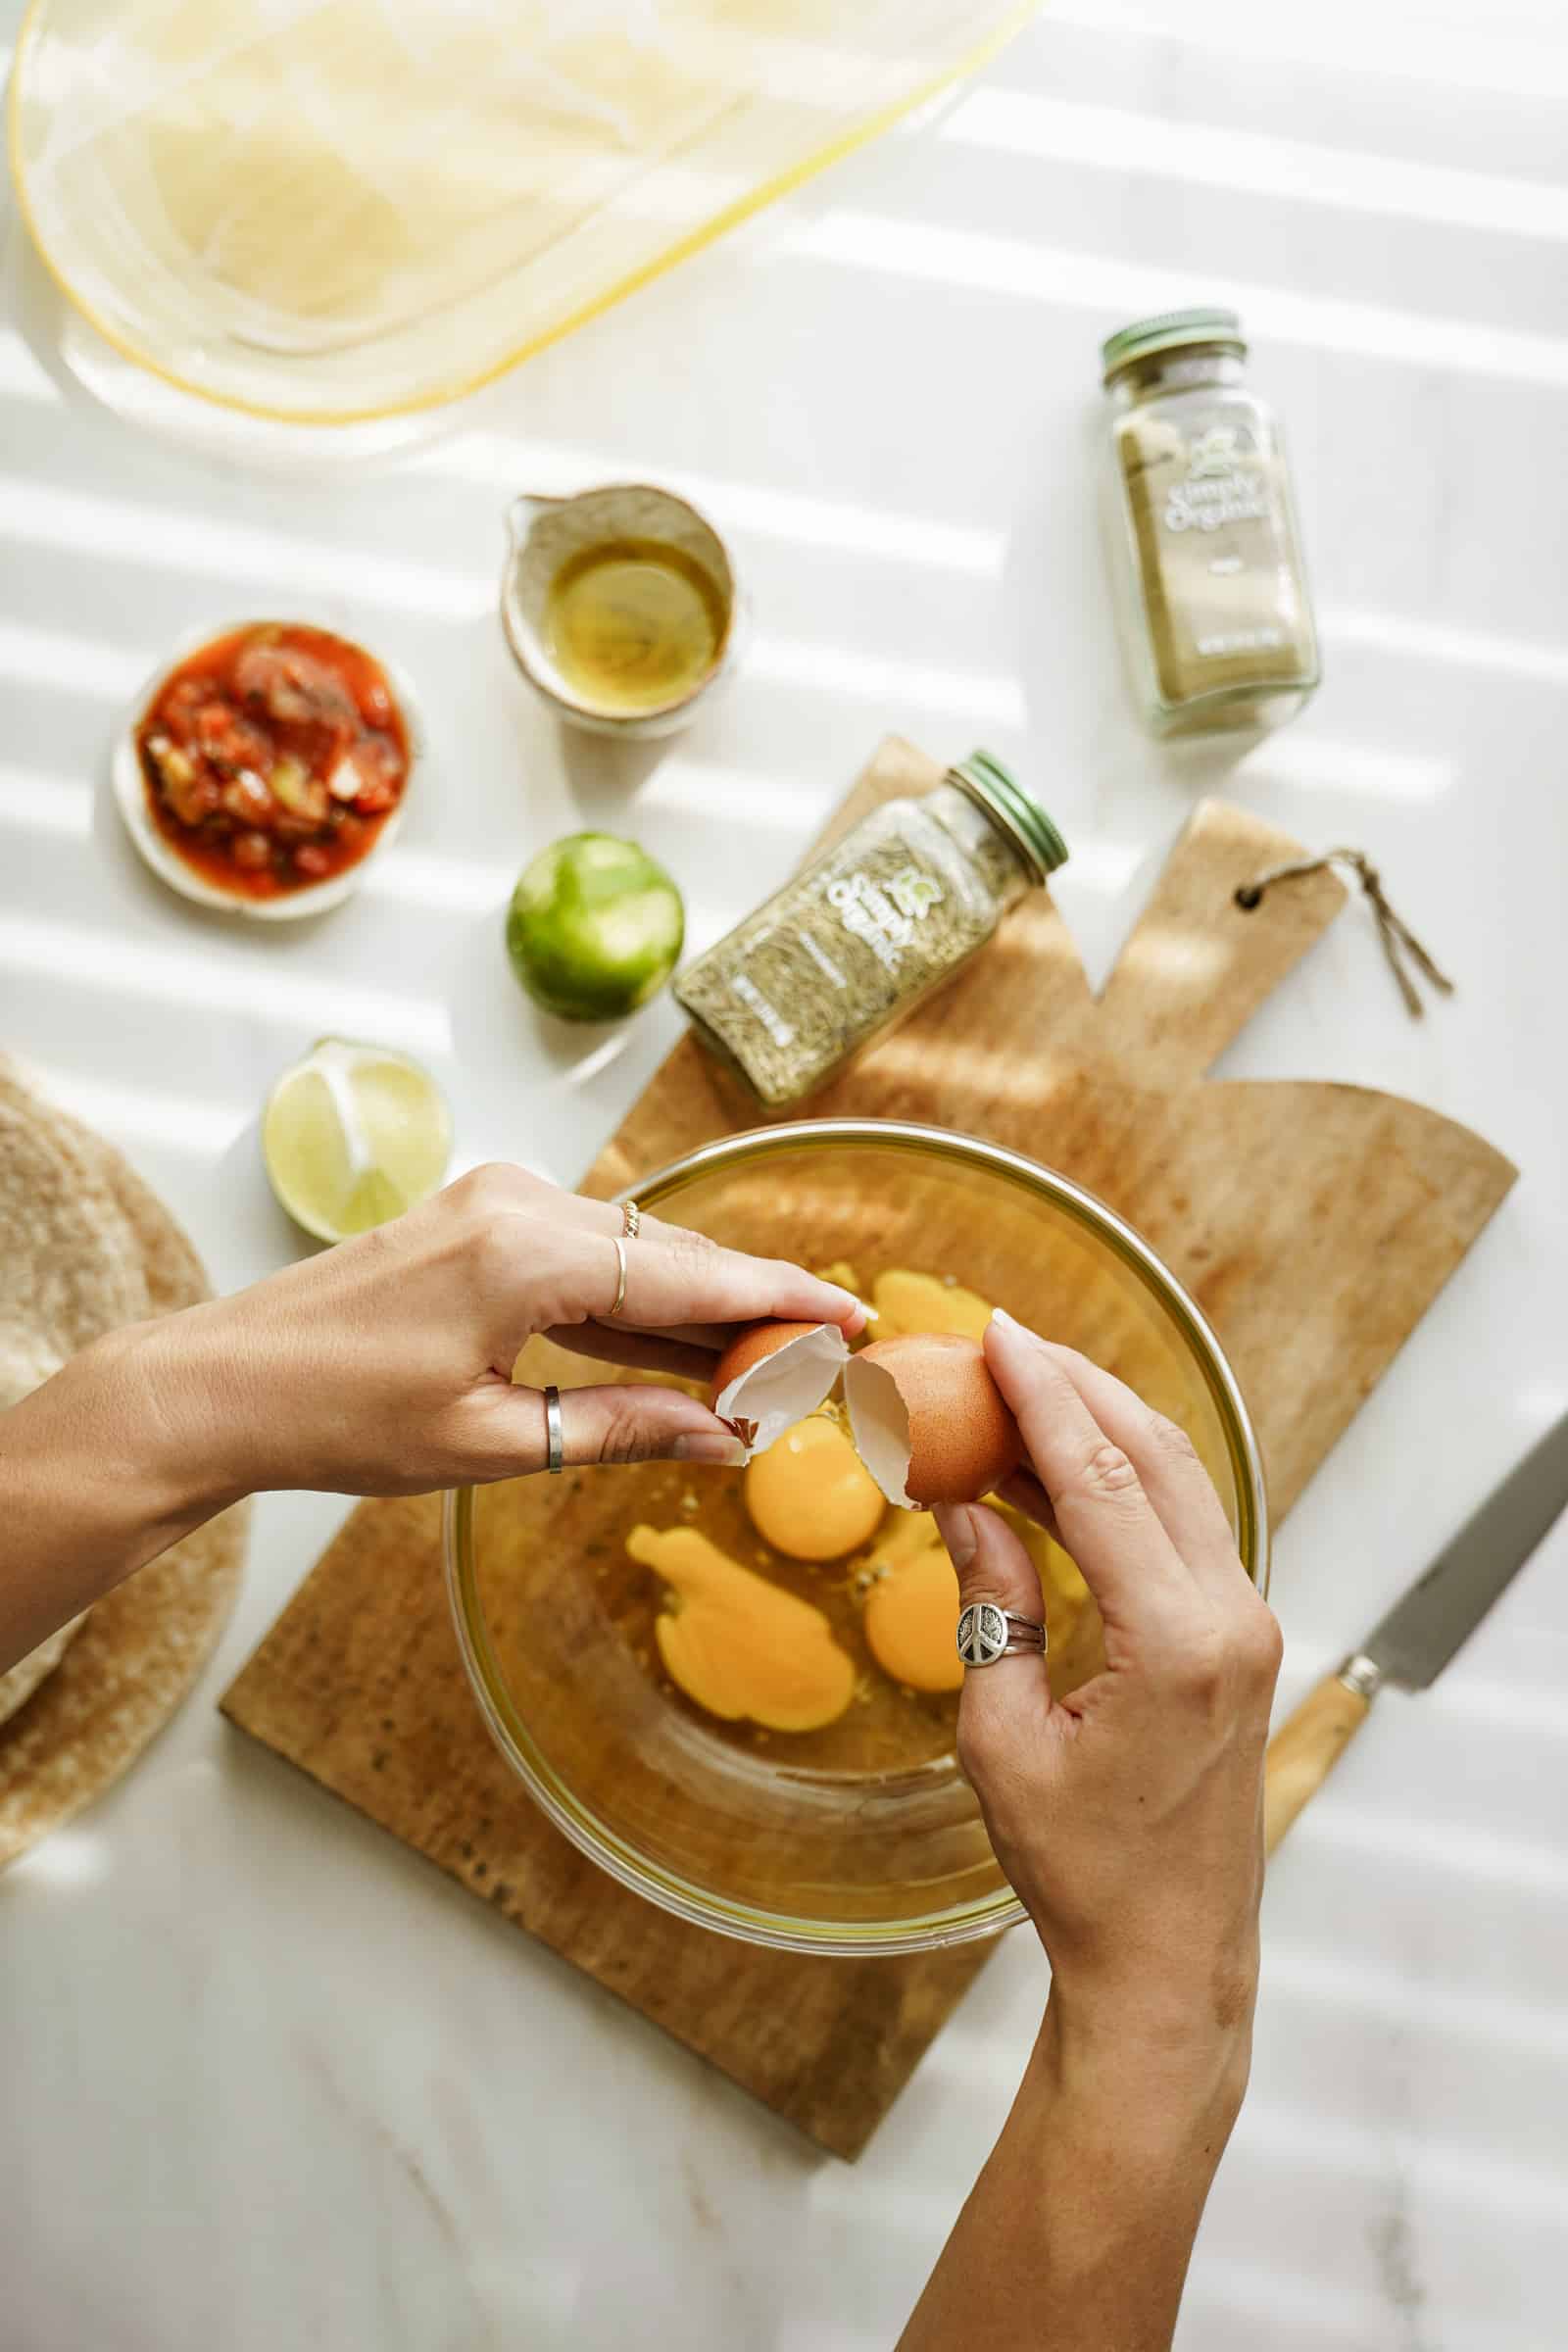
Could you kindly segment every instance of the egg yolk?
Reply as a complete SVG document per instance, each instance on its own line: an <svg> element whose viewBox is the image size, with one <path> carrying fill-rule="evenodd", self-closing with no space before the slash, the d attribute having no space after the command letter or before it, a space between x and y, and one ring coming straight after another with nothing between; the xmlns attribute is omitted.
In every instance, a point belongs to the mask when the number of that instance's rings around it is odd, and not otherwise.
<svg viewBox="0 0 1568 2352"><path fill-rule="evenodd" d="M840 1558L866 1543L880 1526L886 1507L885 1497L836 1418L820 1413L798 1424L747 1466L743 1498L755 1528L767 1544L791 1558L817 1563Z"/></svg>
<svg viewBox="0 0 1568 2352"><path fill-rule="evenodd" d="M965 1670L955 1645L959 1604L958 1581L932 1516L921 1512L905 1519L873 1554L869 1565L878 1578L866 1601L863 1623L867 1642L880 1667L893 1681L921 1691L952 1691L961 1687Z"/></svg>
<svg viewBox="0 0 1568 2352"><path fill-rule="evenodd" d="M661 1531L638 1525L626 1539L629 1556L654 1570L669 1591L667 1604L655 1626L661 1657L671 1679L697 1705L725 1721L747 1719L778 1732L811 1732L835 1721L849 1705L855 1687L855 1663L837 1643L823 1613L735 1562L693 1528Z"/></svg>
<svg viewBox="0 0 1568 2352"><path fill-rule="evenodd" d="M894 1681L916 1690L938 1692L960 1689L964 1670L954 1641L960 1601L957 1581L931 1513L903 1516L871 1555L868 1565L878 1578L865 1603L863 1623L867 1642L879 1666ZM1081 1575L1066 1551L1034 1523L994 1496L988 1498L1023 1542L1040 1577L1044 1614L1050 1626L1050 1673L1054 1691L1060 1697L1102 1666L1098 1620Z"/></svg>
<svg viewBox="0 0 1568 2352"><path fill-rule="evenodd" d="M981 1343L994 1311L992 1305L977 1294L927 1274L893 1269L876 1277L873 1286L873 1302L877 1317L876 1337L883 1338L906 1334L954 1334Z"/></svg>

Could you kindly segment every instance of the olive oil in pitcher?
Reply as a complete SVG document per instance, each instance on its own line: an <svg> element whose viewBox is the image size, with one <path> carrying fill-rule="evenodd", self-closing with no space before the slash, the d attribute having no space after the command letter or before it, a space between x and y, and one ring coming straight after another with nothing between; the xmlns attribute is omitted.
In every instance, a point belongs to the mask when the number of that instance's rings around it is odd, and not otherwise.
<svg viewBox="0 0 1568 2352"><path fill-rule="evenodd" d="M609 540L580 549L564 564L551 582L547 598L545 639L559 675L571 692L595 709L641 714L680 701L713 670L722 647L726 616L716 586L701 564L669 542L627 538Z"/></svg>

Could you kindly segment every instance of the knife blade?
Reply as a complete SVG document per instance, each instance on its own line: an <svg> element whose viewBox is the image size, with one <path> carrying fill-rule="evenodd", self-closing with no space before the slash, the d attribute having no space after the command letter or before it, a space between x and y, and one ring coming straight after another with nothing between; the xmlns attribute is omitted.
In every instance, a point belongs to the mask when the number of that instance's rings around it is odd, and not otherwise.
<svg viewBox="0 0 1568 2352"><path fill-rule="evenodd" d="M1308 1694L1269 1743L1265 1785L1265 1848L1271 1855L1290 1826L1334 1768L1385 1682L1415 1691L1428 1688L1462 1646L1568 1505L1568 1417L1565 1413L1521 1459L1348 1658Z"/></svg>

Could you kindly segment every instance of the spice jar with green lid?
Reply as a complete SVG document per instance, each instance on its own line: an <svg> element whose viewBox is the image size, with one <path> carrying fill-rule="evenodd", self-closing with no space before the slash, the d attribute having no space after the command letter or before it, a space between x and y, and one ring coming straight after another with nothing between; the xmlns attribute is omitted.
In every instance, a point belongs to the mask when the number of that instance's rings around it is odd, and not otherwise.
<svg viewBox="0 0 1568 2352"><path fill-rule="evenodd" d="M1164 734L1275 723L1300 708L1320 680L1318 650L1285 457L1273 414L1244 383L1246 348L1235 312L1206 308L1161 315L1125 327L1102 344L1103 380L1110 400L1109 543L1118 613L1140 702L1154 732Z"/></svg>
<svg viewBox="0 0 1568 2352"><path fill-rule="evenodd" d="M1007 907L1066 859L1067 850L1051 819L991 755L976 751L925 795L898 798L880 806L679 976L673 991L701 1037L770 1108L792 1103L827 1083L854 1054L907 1014L986 944Z"/></svg>

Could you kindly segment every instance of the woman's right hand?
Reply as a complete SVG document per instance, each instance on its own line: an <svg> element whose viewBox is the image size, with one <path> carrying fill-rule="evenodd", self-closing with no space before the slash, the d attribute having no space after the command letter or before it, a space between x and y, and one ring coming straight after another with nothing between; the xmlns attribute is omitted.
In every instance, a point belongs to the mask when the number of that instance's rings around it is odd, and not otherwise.
<svg viewBox="0 0 1568 2352"><path fill-rule="evenodd" d="M1004 1871L1033 1917L1053 1966L1053 2008L1080 2052L1123 2045L1244 2072L1256 1984L1263 1758L1282 1642L1275 1618L1245 1573L1216 1493L1185 1435L1103 1370L999 1314L985 1335L988 1363L1020 1424L1031 1464L1004 1494L1046 1523L1078 1564L1103 1619L1105 1670L1062 1700L1053 1700L1044 1659L1019 1653L968 1672L959 1705L958 1749ZM987 1597L1033 1617L1042 1613L1037 1573L1022 1544L997 1513L976 1504L938 1512L966 1602Z"/></svg>
<svg viewBox="0 0 1568 2352"><path fill-rule="evenodd" d="M1184 1436L1102 1370L998 1315L986 1331L987 1360L1022 1430L1030 1463L1002 1493L1052 1530L1078 1563L1103 1619L1105 1670L1063 1699L1053 1700L1044 1657L1019 1653L968 1671L959 1705L958 1747L1004 1868L1033 1917L1053 1966L1045 2020L1007 2122L901 2340L901 2352L953 2352L982 2342L1002 2352L1055 2339L1046 2314L1067 2315L1054 2334L1121 2352L1166 2352L1207 2189L1246 2090L1256 1982L1264 1748L1281 1642L1275 1620L1245 1575L1215 1492ZM1038 1577L1026 1549L998 1513L974 1504L939 1512L965 1603L988 1598L1034 1618L1042 1611Z"/></svg>

